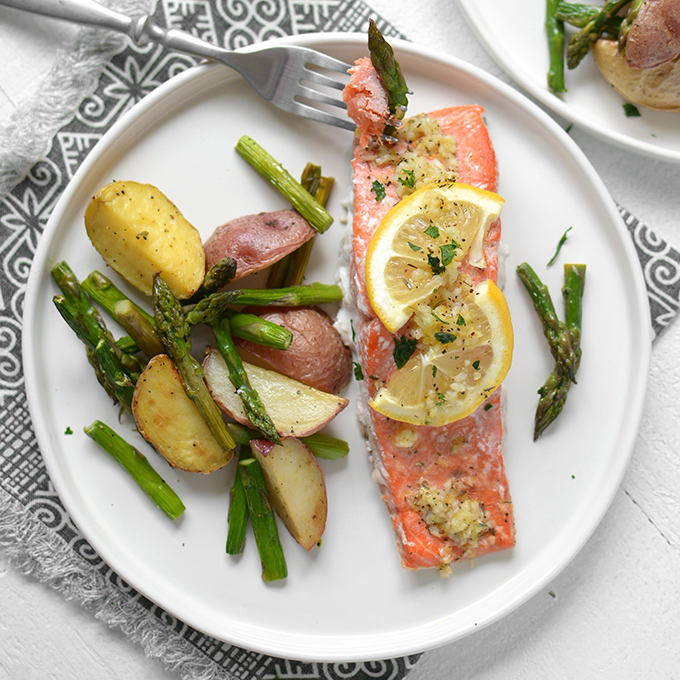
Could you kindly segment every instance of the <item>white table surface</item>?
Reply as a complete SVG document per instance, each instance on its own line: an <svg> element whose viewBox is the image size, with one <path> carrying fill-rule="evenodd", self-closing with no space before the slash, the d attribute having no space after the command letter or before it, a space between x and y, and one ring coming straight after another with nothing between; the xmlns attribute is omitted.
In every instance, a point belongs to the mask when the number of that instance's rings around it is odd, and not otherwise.
<svg viewBox="0 0 680 680"><path fill-rule="evenodd" d="M412 680L463 678L470 680L544 679L617 680L656 678L663 680L680 677L680 481L680 319L655 342L643 418L629 470L603 522L575 560L541 592L503 620L463 640L427 653L408 677ZM62 595L11 567L0 547L0 677L12 680L118 678L171 679L180 676L147 656L118 631L110 629L78 605L65 600ZM676 245L680 245L680 165L661 162L615 149L577 130L571 134L588 156L616 200ZM19 19L17 13L0 8L0 121L31 94L38 91L58 49L67 49L75 34L71 27L35 17ZM467 60L508 81L471 34L456 4L442 0L370 0L373 8L413 40Z"/></svg>

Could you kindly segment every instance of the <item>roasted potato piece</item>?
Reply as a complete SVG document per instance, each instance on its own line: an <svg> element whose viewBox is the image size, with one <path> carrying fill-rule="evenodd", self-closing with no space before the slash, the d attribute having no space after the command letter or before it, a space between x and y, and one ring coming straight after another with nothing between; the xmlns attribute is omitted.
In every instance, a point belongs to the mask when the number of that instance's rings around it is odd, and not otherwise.
<svg viewBox="0 0 680 680"><path fill-rule="evenodd" d="M132 409L138 430L172 466L189 472L209 473L222 467L231 460L232 452L224 450L216 441L201 416L196 406L184 392L180 375L169 356L160 353L151 359L139 379L135 388Z"/></svg>
<svg viewBox="0 0 680 680"><path fill-rule="evenodd" d="M654 68L673 60L680 54L680 0L646 0L640 8L631 26L625 41L625 51L628 64L633 68L644 69Z"/></svg>
<svg viewBox="0 0 680 680"><path fill-rule="evenodd" d="M218 227L205 243L206 267L208 268L224 257L233 257L237 262L237 266L235 280L268 267L309 240L316 232L300 214L293 210L279 211L242 216Z"/></svg>
<svg viewBox="0 0 680 680"><path fill-rule="evenodd" d="M246 340L235 338L234 342L245 359L251 363L275 370L324 392L337 393L350 381L352 373L352 363L350 350L342 343L340 335L333 325L332 319L320 309L311 307L257 307L246 310L290 330L293 334L291 345L285 350L279 350Z"/></svg>
<svg viewBox="0 0 680 680"><path fill-rule="evenodd" d="M317 390L279 373L243 362L244 367L252 386L257 392L278 433L282 436L302 437L312 434L322 428L348 405L348 401L342 397ZM203 364L205 379L213 397L220 408L242 425L251 425L243 409L241 400L229 378L229 372L220 352L208 347Z"/></svg>
<svg viewBox="0 0 680 680"><path fill-rule="evenodd" d="M308 551L318 544L324 531L327 517L327 496L323 472L308 447L296 438L284 438L281 445L276 445L266 440L251 440L251 450L260 464L272 505L295 540Z"/></svg>
<svg viewBox="0 0 680 680"><path fill-rule="evenodd" d="M176 298L187 299L200 287L205 273L205 256L200 233L184 217L177 207L155 186L130 181L115 181L101 188L92 198L85 212L85 222L87 233L93 244L108 264L132 285L146 294L151 294L154 274L160 272Z"/></svg>
<svg viewBox="0 0 680 680"><path fill-rule="evenodd" d="M677 58L673 61L651 69L636 69L629 66L623 53L619 52L617 41L600 38L593 46L593 55L596 63L605 78L620 95L630 102L653 109L680 112L680 62Z"/></svg>

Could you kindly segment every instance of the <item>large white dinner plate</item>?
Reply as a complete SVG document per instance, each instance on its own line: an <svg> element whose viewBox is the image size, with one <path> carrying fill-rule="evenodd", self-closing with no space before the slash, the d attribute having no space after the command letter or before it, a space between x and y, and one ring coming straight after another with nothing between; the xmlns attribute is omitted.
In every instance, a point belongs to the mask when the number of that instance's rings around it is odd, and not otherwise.
<svg viewBox="0 0 680 680"><path fill-rule="evenodd" d="M661 112L639 107L641 117L626 117L623 106L625 100L612 89L599 72L591 55L587 56L576 69L566 71L567 93L556 95L548 90L546 82L549 61L546 35L544 27L545 0L459 0L461 6L475 32L494 60L530 95L556 113L600 138L621 147L670 161L680 161L680 117L677 113Z"/></svg>
<svg viewBox="0 0 680 680"><path fill-rule="evenodd" d="M439 57L408 43L393 41L412 91L411 112L475 102L484 106L499 160L500 190L505 197L504 240L508 247L506 292L514 320L517 347L507 381L507 471L516 513L517 543L515 549L456 566L448 581L431 572L408 572L400 567L391 526L374 481L351 406L328 429L350 441L351 451L345 461L322 461L328 485L330 515L321 547L307 554L282 533L289 564L288 581L264 585L252 538L239 560L224 554L229 485L234 466L205 477L173 471L136 435L129 420L118 423L118 413L96 383L81 346L54 310L51 299L56 290L49 273L52 264L66 258L79 277L104 264L85 236L82 214L92 191L115 177L154 183L170 196L206 237L222 221L239 215L283 207L286 203L233 150L240 134L253 136L296 175L310 159L338 180L329 208L338 220L318 241L308 280L332 281L343 230L343 202L350 189L351 133L285 115L259 100L238 77L224 67L202 67L177 77L150 95L107 134L72 180L54 212L35 259L27 295L24 338L26 382L36 432L52 481L76 523L104 559L132 586L182 620L212 636L261 652L306 660L352 660L384 658L424 650L464 636L500 618L542 588L574 557L601 519L619 485L631 452L642 404L650 346L649 321L643 284L629 239L603 185L568 136L541 111L509 87L459 61ZM561 266L546 270L544 265L567 226L573 227L560 259L588 263L582 362L578 382L558 423L536 444L531 438L536 392L552 365L536 318L513 270L519 262L529 260L550 285L560 308ZM142 449L187 505L185 516L173 523L153 507L116 464L81 432L93 419L103 419ZM329 35L297 39L349 60L365 53L364 37Z"/></svg>

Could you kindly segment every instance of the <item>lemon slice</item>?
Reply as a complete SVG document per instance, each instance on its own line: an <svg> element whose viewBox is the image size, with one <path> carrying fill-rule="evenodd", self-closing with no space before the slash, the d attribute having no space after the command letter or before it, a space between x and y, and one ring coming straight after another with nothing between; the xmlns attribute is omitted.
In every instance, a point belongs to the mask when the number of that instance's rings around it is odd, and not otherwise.
<svg viewBox="0 0 680 680"><path fill-rule="evenodd" d="M485 267L483 241L488 228L499 216L504 200L498 194L456 182L443 182L426 185L400 201L383 218L370 242L366 259L366 280L368 297L373 308L384 325L392 332L403 326L413 313L418 304L429 297L435 289L456 279L460 262L469 251L469 263L479 267Z"/></svg>
<svg viewBox="0 0 680 680"><path fill-rule="evenodd" d="M385 386L377 391L370 403L375 410L392 419L419 425L440 426L468 416L486 400L502 382L510 368L513 346L513 330L508 306L502 291L490 280L478 284L475 288L459 280L452 291L438 291L426 304L420 304L415 314L415 324L412 333L417 342L415 351L402 368L395 371Z"/></svg>

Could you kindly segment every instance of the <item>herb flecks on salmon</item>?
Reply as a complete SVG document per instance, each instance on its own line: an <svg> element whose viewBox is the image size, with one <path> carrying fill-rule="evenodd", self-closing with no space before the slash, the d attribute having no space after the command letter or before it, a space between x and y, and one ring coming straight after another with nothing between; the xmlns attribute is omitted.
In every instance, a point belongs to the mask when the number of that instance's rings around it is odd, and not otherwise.
<svg viewBox="0 0 680 680"><path fill-rule="evenodd" d="M411 425L387 418L370 408L367 404L395 370L395 339L373 312L367 295L364 269L368 245L383 216L403 197L422 183L440 180L456 180L494 192L497 181L496 160L480 106L471 105L447 108L408 119L389 142L360 130L356 137L353 163L355 199L348 305L353 316L354 342L363 375L372 377L361 382L358 412L381 495L391 516L403 567L410 569L437 568L446 576L452 563L512 547L515 539L513 510L503 462L503 427L500 389L495 391L472 415L444 426ZM484 237L485 268L474 267L464 258L458 269L473 285L488 279L497 280L500 221L494 222ZM385 187L385 195L379 202L370 188L376 180ZM398 335L410 332L408 323Z"/></svg>

